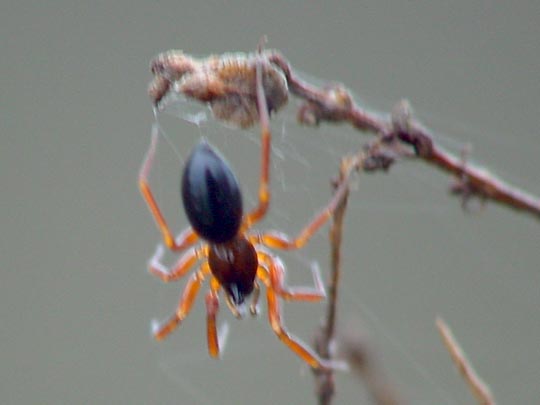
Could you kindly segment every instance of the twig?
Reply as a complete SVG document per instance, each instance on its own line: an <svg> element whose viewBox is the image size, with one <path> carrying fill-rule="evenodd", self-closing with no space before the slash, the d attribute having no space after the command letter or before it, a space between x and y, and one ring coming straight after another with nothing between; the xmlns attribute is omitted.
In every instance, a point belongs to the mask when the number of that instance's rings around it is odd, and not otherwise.
<svg viewBox="0 0 540 405"><path fill-rule="evenodd" d="M341 253L344 215L345 216L349 193L348 187L334 212L329 236L331 248L331 271L328 301L325 320L315 335L315 349L322 358L331 359L331 347L335 337L336 325L337 303L339 295L339 284L341 272ZM356 154L343 157L341 161L339 177L333 183L334 192L349 183L352 173L361 170L371 172L378 170L386 171L395 160L378 141L366 146ZM364 351L364 345L357 342L347 342L346 357L364 378L364 380L376 403L383 405L397 404L396 396L386 383L382 384L373 367L373 358L368 362L367 351ZM331 404L335 391L335 387L333 370L313 370L316 381L316 394L319 405L327 405ZM361 356L364 361L358 361L360 352L365 353Z"/></svg>
<svg viewBox="0 0 540 405"><path fill-rule="evenodd" d="M413 148L416 155L428 163L453 174L467 184L468 197L475 195L483 199L490 200L511 208L524 211L534 215L540 219L540 198L533 196L502 181L484 169L470 165L464 165L461 159L453 155L434 143L432 134L417 121L413 119L410 107L407 102L399 102L392 114L390 119L385 119L381 115L370 113L362 109L356 104L346 88L340 85L334 85L324 89L318 88L302 80L295 74L287 60L279 53L274 51L269 57L270 61L280 67L286 76L290 92L305 100L298 113L299 122L310 125L317 125L320 121L339 122L346 121L357 129L374 133L389 141L396 139Z"/></svg>
<svg viewBox="0 0 540 405"><path fill-rule="evenodd" d="M343 226L343 222L349 195L349 190L347 189L334 212L329 236L331 247L331 274L329 286L329 293L325 320L316 334L315 339L315 349L322 358L330 359L331 355L330 347L334 338L337 308L338 291L340 276L341 246ZM331 403L335 390L334 376L332 370L314 370L316 382L316 393L319 405L327 405ZM334 191L342 184L349 181L350 174L353 169L348 163L346 159L342 159L339 178L333 185Z"/></svg>
<svg viewBox="0 0 540 405"><path fill-rule="evenodd" d="M349 326L344 332L340 333L339 342L339 350L340 356L346 358L351 370L355 372L363 381L374 404L379 405L397 405L405 403L394 386L385 375L380 364L379 357L365 333Z"/></svg>
<svg viewBox="0 0 540 405"><path fill-rule="evenodd" d="M460 181L459 185L451 188L452 194L461 194L464 200L476 196L483 200L490 200L508 207L530 213L540 219L540 198L531 195L502 181L485 169L464 163L462 159L446 151L434 142L433 135L414 118L409 103L404 100L398 103L389 118L363 110L354 101L349 91L342 85L337 84L319 88L300 79L288 62L278 51L263 51L263 84L270 112L277 112L287 101L289 92L304 100L298 112L298 120L305 125L316 125L322 122L346 122L360 130L373 133L388 143L399 142L402 147L408 147L413 155L432 165L452 174ZM168 51L157 56L150 65L154 78L147 91L157 109L167 94L173 91L208 104L217 118L243 128L251 127L258 119L255 93L255 58L253 54L212 56L205 59L195 59L179 51Z"/></svg>
<svg viewBox="0 0 540 405"><path fill-rule="evenodd" d="M454 336L449 327L442 318L438 317L436 320L436 324L443 341L453 360L459 372L465 380L474 396L480 405L495 405L495 401L491 393L489 388L483 380L478 375Z"/></svg>

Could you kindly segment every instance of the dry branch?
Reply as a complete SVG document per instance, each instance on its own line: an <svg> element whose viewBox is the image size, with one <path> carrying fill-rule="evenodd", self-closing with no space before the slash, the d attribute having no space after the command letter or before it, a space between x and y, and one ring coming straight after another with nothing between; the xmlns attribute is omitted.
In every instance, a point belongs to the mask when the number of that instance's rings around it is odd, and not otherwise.
<svg viewBox="0 0 540 405"><path fill-rule="evenodd" d="M343 157L341 161L339 176L333 183L334 195L345 187L345 192L342 194L332 218L332 222L329 234L331 249L329 294L325 319L315 335L315 349L322 358L331 359L333 355L331 349L336 332L337 307L339 295L339 282L341 274L341 255L343 226L349 194L348 184L353 173L359 171L366 171L387 170L394 160L387 148L382 147L378 141L366 146L356 154ZM364 342L348 335L341 343L343 353L346 360L349 364L362 378L376 405L396 405L400 402L393 388L382 378L375 361L375 357L372 350L368 350ZM335 392L334 370L327 370L313 370L316 383L316 394L319 405L331 405Z"/></svg>
<svg viewBox="0 0 540 405"><path fill-rule="evenodd" d="M436 320L436 324L442 339L458 370L468 385L479 405L495 405L495 401L491 393L489 388L486 384L479 376L474 369L471 363L467 358L463 350L460 346L449 327L442 318L438 317Z"/></svg>
<svg viewBox="0 0 540 405"><path fill-rule="evenodd" d="M461 193L465 199L476 196L484 200L491 200L507 207L528 212L540 219L540 198L533 196L502 181L485 169L465 164L461 158L451 154L434 143L432 134L417 121L413 117L407 102L399 102L388 120L379 115L368 112L357 106L345 86L337 85L321 89L302 80L294 72L287 60L279 52L273 52L269 57L270 61L280 67L286 76L290 92L306 101L299 109L298 120L304 124L315 125L323 121L334 122L347 122L359 130L371 132L388 141L397 140L412 147L416 155L426 162L452 174L460 180L462 187L452 189L454 193Z"/></svg>
<svg viewBox="0 0 540 405"><path fill-rule="evenodd" d="M336 84L319 88L301 79L281 53L267 50L263 52L263 76L264 88L270 112L275 112L288 101L288 92L304 100L297 114L299 122L308 125L316 125L322 122L346 122L360 130L373 133L388 144L399 142L403 148L407 148L411 154L438 168L450 173L458 179L458 184L451 187L452 194L460 194L465 202L472 197L477 197L484 201L490 200L510 208L527 212L540 219L540 199L508 184L483 168L468 164L463 159L448 152L434 142L433 134L414 119L409 103L404 101L398 103L387 119L381 114L367 112L358 106L345 86ZM246 129L259 120L256 106L255 73L255 54L234 54L214 55L204 59L196 59L180 51L172 50L159 55L150 63L154 78L149 87L148 91L153 103L159 108L168 93L176 92L209 105L217 118Z"/></svg>

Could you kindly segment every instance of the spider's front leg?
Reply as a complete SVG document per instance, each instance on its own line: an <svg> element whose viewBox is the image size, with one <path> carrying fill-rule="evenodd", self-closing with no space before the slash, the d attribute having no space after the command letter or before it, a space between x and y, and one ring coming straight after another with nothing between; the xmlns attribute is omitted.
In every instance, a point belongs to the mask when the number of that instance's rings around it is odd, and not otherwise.
<svg viewBox="0 0 540 405"><path fill-rule="evenodd" d="M162 234L165 245L171 250L176 251L184 249L193 244L198 240L198 236L191 227L181 233L177 239L175 239L155 199L149 184L148 179L155 155L159 136L159 130L157 125L154 125L152 130L151 143L145 158L139 174L139 186L142 194Z"/></svg>
<svg viewBox="0 0 540 405"><path fill-rule="evenodd" d="M271 231L252 235L249 240L255 244L260 244L270 248L288 250L299 249L306 245L309 240L332 216L348 189L349 185L349 178L351 173L350 171L340 183L334 194L326 206L317 214L313 218L298 234L294 239L289 238L286 234L278 231Z"/></svg>
<svg viewBox="0 0 540 405"><path fill-rule="evenodd" d="M268 107L263 85L263 64L262 47L260 46L258 52L256 63L256 83L257 105L259 114L261 131L261 155L260 182L258 195L259 199L258 206L246 216L244 223L247 229L254 223L260 220L266 215L270 202L270 195L269 180L270 174L271 136Z"/></svg>
<svg viewBox="0 0 540 405"><path fill-rule="evenodd" d="M198 292L205 278L205 274L209 272L207 266L203 265L200 270L193 274L187 283L182 294L175 313L170 319L161 324L153 325L153 331L154 337L158 340L164 340L170 333L174 331L187 316L192 308Z"/></svg>

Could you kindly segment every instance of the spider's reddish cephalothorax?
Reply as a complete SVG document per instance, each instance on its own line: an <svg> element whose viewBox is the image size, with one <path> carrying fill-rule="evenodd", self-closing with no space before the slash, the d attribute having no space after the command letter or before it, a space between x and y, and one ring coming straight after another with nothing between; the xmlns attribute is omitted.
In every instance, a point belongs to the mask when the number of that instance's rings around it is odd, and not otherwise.
<svg viewBox="0 0 540 405"><path fill-rule="evenodd" d="M204 281L209 279L209 290L206 295L208 351L212 357L219 357L219 345L216 327L216 318L219 306L218 294L222 289L227 304L234 315L241 318L246 299L251 296L249 310L252 315L256 314L261 282L265 287L270 325L281 341L313 368L327 368L336 366L332 361L322 359L307 346L285 330L281 318L280 298L287 300L308 301L319 301L326 296L318 273L314 272L315 288L289 288L285 283L285 267L279 258L270 253L269 249L298 249L304 246L313 234L330 218L345 190L347 185L341 186L327 206L306 225L296 238L291 239L279 231L252 232L251 227L266 215L270 201L269 177L271 135L269 128L269 109L263 83L263 69L266 60L260 50L255 65L256 74L250 86L256 87L256 105L249 108L256 108L261 126L261 159L259 197L258 206L247 214L243 213L241 191L236 177L223 157L209 144L203 140L193 150L184 167L181 183L183 206L191 226L175 239L159 208L148 183L148 179L157 146L158 132L153 133L152 142L139 176L140 189L162 233L165 245L172 251L186 251L170 270L159 262L164 251L161 245L150 263L150 272L166 282L177 280L186 275L196 263L200 263L198 270L194 271L187 283L175 313L171 318L154 331L156 339L161 340L171 333L187 316ZM194 247L199 238L203 242Z"/></svg>

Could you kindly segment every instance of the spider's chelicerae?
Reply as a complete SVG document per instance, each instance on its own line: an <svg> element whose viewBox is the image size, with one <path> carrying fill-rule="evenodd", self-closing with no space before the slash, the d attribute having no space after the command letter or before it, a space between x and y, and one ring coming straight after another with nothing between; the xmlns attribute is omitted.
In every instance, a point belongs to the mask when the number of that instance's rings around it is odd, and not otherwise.
<svg viewBox="0 0 540 405"><path fill-rule="evenodd" d="M319 228L330 218L345 190L346 184L340 187L326 207L307 224L296 238L292 239L278 231L256 232L250 229L267 214L270 202L269 176L271 135L269 127L269 109L263 83L264 54L259 51L255 65L256 106L261 127L261 153L260 182L257 207L244 216L239 183L228 164L212 146L203 140L194 148L183 169L181 188L183 204L190 226L176 238L169 228L149 186L148 177L155 154L158 138L158 132L153 133L151 144L139 176L140 189L162 233L165 245L173 251L186 251L169 270L160 262L163 251L161 244L150 262L150 272L166 282L174 281L184 277L198 262L200 267L191 274L174 315L154 330L156 340L164 339L186 318L204 281L209 280L209 289L206 296L208 350L211 357L218 357L220 351L216 327L216 318L219 306L219 294L222 289L228 307L235 316L241 317L247 297L251 296L249 310L252 315L256 315L261 283L265 286L270 325L281 341L314 369L333 368L336 363L319 357L312 349L287 332L281 320L280 299L302 301L319 301L325 297L324 288L318 273L314 272L315 288L291 288L285 285L285 268L281 260L268 249L298 249L304 246Z"/></svg>

